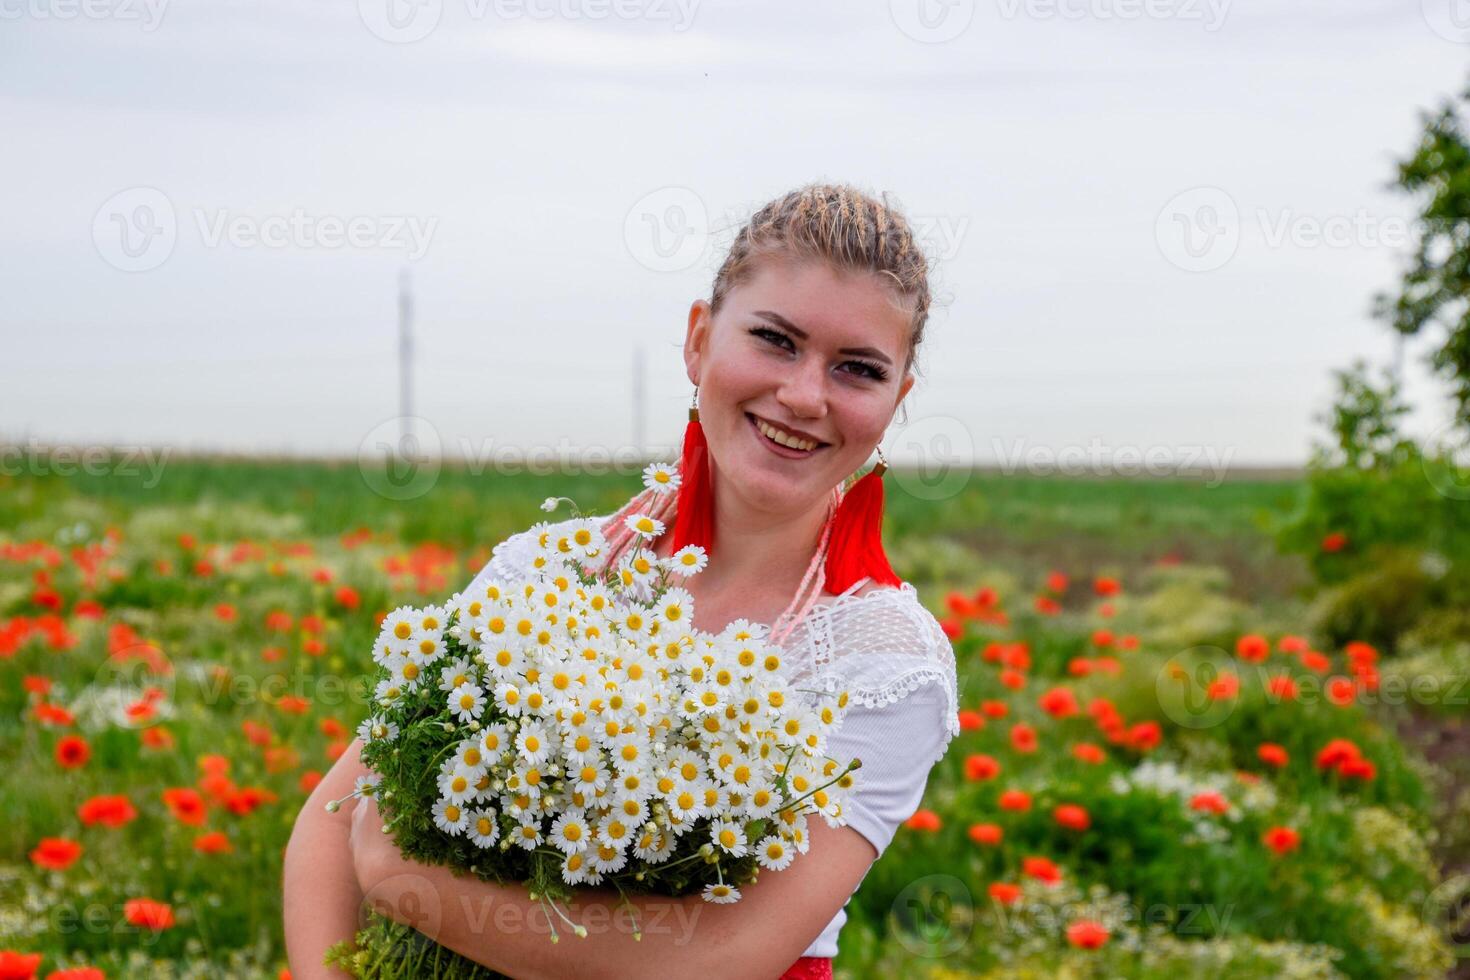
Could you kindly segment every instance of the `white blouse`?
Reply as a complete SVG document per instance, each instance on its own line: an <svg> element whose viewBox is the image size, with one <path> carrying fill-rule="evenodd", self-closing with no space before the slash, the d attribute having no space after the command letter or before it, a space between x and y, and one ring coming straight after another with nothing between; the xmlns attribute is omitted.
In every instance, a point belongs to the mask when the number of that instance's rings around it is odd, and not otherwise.
<svg viewBox="0 0 1470 980"><path fill-rule="evenodd" d="M923 796L928 774L959 730L955 662L952 646L934 616L920 604L915 587L906 581L898 588L881 588L860 596L851 591L814 607L781 644L792 667L791 685L828 691L847 690L851 699L840 727L829 736L826 754L842 763L860 757L862 764L846 813L847 824L867 838L881 857L899 826L915 812ZM530 575L537 527L510 536L494 548L491 559L466 588L470 590L490 579L513 580ZM803 955L814 957L836 957L838 934L846 919L845 904Z"/></svg>

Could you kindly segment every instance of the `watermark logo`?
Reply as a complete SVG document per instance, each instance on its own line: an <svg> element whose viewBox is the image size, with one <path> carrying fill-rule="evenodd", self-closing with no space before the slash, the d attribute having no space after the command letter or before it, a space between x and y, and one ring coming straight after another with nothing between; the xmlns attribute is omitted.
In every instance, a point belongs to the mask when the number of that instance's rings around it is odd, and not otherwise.
<svg viewBox="0 0 1470 980"><path fill-rule="evenodd" d="M1222 267L1235 255L1240 242L1240 222L1239 211L1233 198L1219 187L1196 187L1178 194L1167 202L1156 218L1155 235L1158 246L1166 259L1179 268L1193 272L1213 271Z"/></svg>
<svg viewBox="0 0 1470 980"><path fill-rule="evenodd" d="M400 416L386 420L368 432L360 444L357 456L359 472L366 486L375 493L387 499L399 501L415 499L428 493L437 482L442 465L442 448L439 433L429 420L415 416Z"/></svg>
<svg viewBox="0 0 1470 980"><path fill-rule="evenodd" d="M153 187L138 186L120 191L102 204L94 215L92 226L93 241L101 257L111 266L125 272L149 271L161 265L171 256L177 240L178 228L173 204L163 192Z"/></svg>
<svg viewBox="0 0 1470 980"><path fill-rule="evenodd" d="M1456 424L1452 422L1438 427L1425 441L1421 463L1426 479L1440 495L1453 500L1470 500L1470 446Z"/></svg>
<svg viewBox="0 0 1470 980"><path fill-rule="evenodd" d="M1461 44L1470 44L1470 0L1421 0L1421 13L1426 23L1435 34L1451 42Z"/></svg>
<svg viewBox="0 0 1470 980"><path fill-rule="evenodd" d="M969 28L975 13L975 0L890 0L890 16L900 31L913 40L929 44L944 43L957 38Z"/></svg>
<svg viewBox="0 0 1470 980"><path fill-rule="evenodd" d="M628 211L624 224L624 239L630 253L641 265L655 272L674 272L692 268L705 253L710 241L708 213L702 198L691 189L684 187L663 187L642 197Z"/></svg>
<svg viewBox="0 0 1470 980"><path fill-rule="evenodd" d="M956 417L935 415L917 420L902 428L894 439L893 450L917 457L917 463L893 468L893 478L896 485L915 498L931 501L950 499L958 495L968 483L971 476L974 445L969 429Z"/></svg>
<svg viewBox="0 0 1470 980"><path fill-rule="evenodd" d="M358 14L364 25L373 35L389 43L400 44L413 43L424 39L437 28L443 14L443 0L358 0Z"/></svg>
<svg viewBox="0 0 1470 980"><path fill-rule="evenodd" d="M1234 659L1222 649L1210 646L1199 646L1184 651L1170 658L1156 674L1156 696L1162 711L1172 721L1182 727L1194 729L1210 728L1222 723L1233 713L1237 699L1233 696L1225 696L1234 677Z"/></svg>
<svg viewBox="0 0 1470 980"><path fill-rule="evenodd" d="M970 891L963 881L953 875L935 874L922 877L910 883L896 897L889 911L889 931L906 950L915 955L930 958L938 958L948 956L962 949L970 939L974 918L971 913L973 901Z"/></svg>
<svg viewBox="0 0 1470 980"><path fill-rule="evenodd" d="M193 219L184 226L193 228L204 248L335 250L346 248L401 251L408 261L418 261L428 252L440 219L415 215L363 214L348 216L312 213L299 207L288 212L259 215L220 208L193 207L188 213ZM94 214L92 226L93 242L104 261L123 272L144 272L160 267L173 253L180 235L180 222L170 198L157 188L142 186L125 189L109 198Z"/></svg>

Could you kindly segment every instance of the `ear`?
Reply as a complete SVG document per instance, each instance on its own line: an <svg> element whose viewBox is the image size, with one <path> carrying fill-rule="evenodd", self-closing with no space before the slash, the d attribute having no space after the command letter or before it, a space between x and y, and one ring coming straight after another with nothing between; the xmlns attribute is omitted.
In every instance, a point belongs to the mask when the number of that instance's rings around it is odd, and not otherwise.
<svg viewBox="0 0 1470 980"><path fill-rule="evenodd" d="M901 383L897 400L895 404L894 413L895 414L915 382L916 378L912 371L907 371Z"/></svg>
<svg viewBox="0 0 1470 980"><path fill-rule="evenodd" d="M700 365L708 340L712 324L709 303L703 299L697 299L691 305L688 317L687 331L683 351L687 374L691 383L698 386L699 382Z"/></svg>

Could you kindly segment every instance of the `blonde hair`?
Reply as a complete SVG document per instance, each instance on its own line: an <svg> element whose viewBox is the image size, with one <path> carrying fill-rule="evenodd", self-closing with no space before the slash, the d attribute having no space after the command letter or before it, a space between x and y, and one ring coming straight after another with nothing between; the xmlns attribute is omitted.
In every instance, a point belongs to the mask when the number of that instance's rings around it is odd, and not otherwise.
<svg viewBox="0 0 1470 980"><path fill-rule="evenodd" d="M825 260L840 271L869 271L887 282L901 310L909 315L911 328L904 370L912 368L930 309L929 262L904 215L897 207L876 199L850 185L813 183L792 191L762 206L740 229L714 279L710 303L712 314L718 312L729 291L751 278L760 260L772 256Z"/></svg>

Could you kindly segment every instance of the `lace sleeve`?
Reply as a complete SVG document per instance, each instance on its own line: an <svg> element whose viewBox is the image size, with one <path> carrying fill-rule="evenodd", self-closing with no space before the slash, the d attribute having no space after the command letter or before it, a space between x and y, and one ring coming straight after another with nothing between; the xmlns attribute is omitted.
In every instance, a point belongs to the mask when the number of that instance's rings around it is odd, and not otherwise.
<svg viewBox="0 0 1470 980"><path fill-rule="evenodd" d="M914 698L934 709L927 715L944 734L934 746L933 763L943 757L950 740L959 733L957 683L954 650L935 617L919 603L914 586L906 582L898 589L886 589L837 600L828 607L820 607L803 627L795 677L799 682L823 691L848 690L852 704L871 709Z"/></svg>

